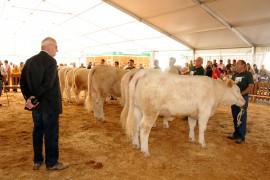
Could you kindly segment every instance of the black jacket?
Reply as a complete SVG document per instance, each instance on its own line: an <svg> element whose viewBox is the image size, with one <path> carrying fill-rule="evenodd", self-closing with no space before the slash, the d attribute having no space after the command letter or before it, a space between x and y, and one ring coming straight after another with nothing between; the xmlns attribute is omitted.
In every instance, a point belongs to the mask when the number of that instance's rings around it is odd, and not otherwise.
<svg viewBox="0 0 270 180"><path fill-rule="evenodd" d="M23 95L26 101L30 96L35 96L40 103L36 108L37 111L42 112L47 114L51 114L58 115L62 113L62 103L60 89L58 73L56 60L52 57L45 51L41 51L40 53L34 56L27 60L21 74L20 84Z"/></svg>

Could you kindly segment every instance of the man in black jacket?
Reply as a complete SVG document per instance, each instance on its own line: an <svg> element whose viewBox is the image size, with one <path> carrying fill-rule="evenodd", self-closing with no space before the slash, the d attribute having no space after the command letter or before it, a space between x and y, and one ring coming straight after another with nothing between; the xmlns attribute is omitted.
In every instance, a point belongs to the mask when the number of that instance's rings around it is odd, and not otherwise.
<svg viewBox="0 0 270 180"><path fill-rule="evenodd" d="M34 162L33 170L38 170L44 161L44 157L42 153L43 139L43 135L45 140L45 162L47 170L59 170L67 168L69 165L66 163L61 163L58 161L59 153L58 145L59 127L59 116L62 112L62 105L56 59L52 58L56 55L57 49L57 43L52 37L46 37L41 43L41 52L27 60L23 69L21 76L20 84L23 95L26 101L26 105L25 108L32 111L33 123L34 121L33 136Z"/></svg>

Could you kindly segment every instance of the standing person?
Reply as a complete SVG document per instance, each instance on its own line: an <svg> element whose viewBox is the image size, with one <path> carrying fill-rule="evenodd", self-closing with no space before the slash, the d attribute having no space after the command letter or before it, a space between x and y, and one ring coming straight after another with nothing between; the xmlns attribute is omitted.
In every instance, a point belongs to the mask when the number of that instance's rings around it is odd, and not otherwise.
<svg viewBox="0 0 270 180"><path fill-rule="evenodd" d="M105 60L103 59L102 58L100 64L103 65L105 65Z"/></svg>
<svg viewBox="0 0 270 180"><path fill-rule="evenodd" d="M119 62L117 61L115 61L114 64L115 67L120 68L119 66Z"/></svg>
<svg viewBox="0 0 270 180"><path fill-rule="evenodd" d="M175 64L176 62L176 58L172 57L170 57L169 61L169 65L166 69L167 72L176 74L181 75L181 70L180 72L181 68L180 66L176 66Z"/></svg>
<svg viewBox="0 0 270 180"><path fill-rule="evenodd" d="M259 69L258 69L256 64L253 64L253 68L254 72L258 75L259 73Z"/></svg>
<svg viewBox="0 0 270 180"><path fill-rule="evenodd" d="M89 62L87 68L87 69L91 69L92 65L92 62Z"/></svg>
<svg viewBox="0 0 270 180"><path fill-rule="evenodd" d="M214 64L212 70L212 78L215 79L221 78L221 72L217 66L217 64Z"/></svg>
<svg viewBox="0 0 270 180"><path fill-rule="evenodd" d="M27 60L23 69L20 82L22 93L26 101L26 108L32 110L32 115L34 124L33 133L34 165L32 170L38 170L44 161L44 157L42 153L43 137L45 141L45 162L47 170L61 170L66 168L70 165L66 163L61 163L58 161L59 155L58 143L59 129L59 116L62 112L62 104L56 59L52 58L56 55L57 49L57 44L56 40L50 37L46 37L41 43L41 52Z"/></svg>
<svg viewBox="0 0 270 180"><path fill-rule="evenodd" d="M21 72L24 66L24 62L20 62L20 67L19 65L20 70Z"/></svg>
<svg viewBox="0 0 270 180"><path fill-rule="evenodd" d="M190 71L190 75L204 75L205 73L205 71L203 67L202 66L203 62L203 58L202 57L198 57L195 62L195 66L192 67Z"/></svg>
<svg viewBox="0 0 270 180"><path fill-rule="evenodd" d="M240 144L244 142L245 140L246 131L247 117L247 111L249 98L248 94L253 91L254 85L253 77L251 73L246 70L246 62L243 60L238 60L236 64L236 72L231 79L238 83L237 84L237 85L240 89L242 95L246 102L246 104L242 108L244 112L243 113L240 120L241 124L239 126L237 121L238 115L241 111L241 108L235 105L231 106L231 109L233 118L234 128L234 132L232 136L230 136L226 137L235 141L235 143Z"/></svg>
<svg viewBox="0 0 270 180"><path fill-rule="evenodd" d="M233 71L233 73L236 73L236 61L237 60L233 59L233 64L231 66L231 71Z"/></svg>
<svg viewBox="0 0 270 180"><path fill-rule="evenodd" d="M261 65L261 68L259 72L259 81L262 82L268 82L268 78L269 74L267 70L268 69L265 69L264 65Z"/></svg>
<svg viewBox="0 0 270 180"><path fill-rule="evenodd" d="M159 61L158 60L154 60L154 65L153 69L160 69L161 71L161 67L159 65Z"/></svg>
<svg viewBox="0 0 270 180"><path fill-rule="evenodd" d="M226 71L228 72L230 70L231 66L232 66L231 61L230 59L227 60Z"/></svg>
<svg viewBox="0 0 270 180"><path fill-rule="evenodd" d="M11 68L9 64L8 65L8 60L5 60L4 62L4 66L6 74L6 76L5 81L6 79L5 85L9 85L10 83L11 72ZM8 91L10 90L8 89L7 89Z"/></svg>
<svg viewBox="0 0 270 180"><path fill-rule="evenodd" d="M6 76L6 72L1 61L0 62L0 97L2 94L3 87L3 83L4 81ZM3 105L1 104L0 104L1 107Z"/></svg>
<svg viewBox="0 0 270 180"><path fill-rule="evenodd" d="M128 67L125 68L125 70L131 70L135 68L134 64L134 60L132 59L130 59L128 63Z"/></svg>
<svg viewBox="0 0 270 180"><path fill-rule="evenodd" d="M224 64L223 65L223 60L220 60L220 62L217 67L221 70L222 74L225 69L226 68Z"/></svg>
<svg viewBox="0 0 270 180"><path fill-rule="evenodd" d="M80 67L78 68L86 68L84 65L84 63L81 63Z"/></svg>

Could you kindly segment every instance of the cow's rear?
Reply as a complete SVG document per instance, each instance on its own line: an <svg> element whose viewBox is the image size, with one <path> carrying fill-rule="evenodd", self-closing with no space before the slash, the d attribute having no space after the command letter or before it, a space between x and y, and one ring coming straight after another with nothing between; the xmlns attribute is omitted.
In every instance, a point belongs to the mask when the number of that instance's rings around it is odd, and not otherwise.
<svg viewBox="0 0 270 180"><path fill-rule="evenodd" d="M115 67L104 65L98 65L91 69L91 70L88 76L88 94L85 103L86 108L89 112L93 111L94 113L94 117L98 119L99 120L105 120L104 112L103 111L103 107L105 99L108 95L111 95L115 97L119 97L121 96L120 85L122 76L127 72L125 71Z"/></svg>

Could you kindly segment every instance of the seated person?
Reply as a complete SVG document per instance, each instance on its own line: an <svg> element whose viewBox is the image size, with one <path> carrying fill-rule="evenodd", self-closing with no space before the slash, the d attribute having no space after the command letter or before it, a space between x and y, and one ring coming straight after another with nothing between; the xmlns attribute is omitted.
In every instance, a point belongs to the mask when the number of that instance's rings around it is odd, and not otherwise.
<svg viewBox="0 0 270 180"><path fill-rule="evenodd" d="M20 77L19 77L21 73L21 72L20 68L16 65L13 66L15 67L11 70L12 84L13 85L18 85L20 80ZM17 92L17 88L13 88L13 91ZM13 76L17 75L18 76L14 77Z"/></svg>

